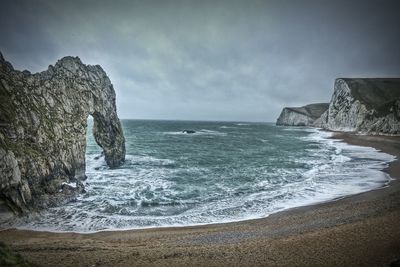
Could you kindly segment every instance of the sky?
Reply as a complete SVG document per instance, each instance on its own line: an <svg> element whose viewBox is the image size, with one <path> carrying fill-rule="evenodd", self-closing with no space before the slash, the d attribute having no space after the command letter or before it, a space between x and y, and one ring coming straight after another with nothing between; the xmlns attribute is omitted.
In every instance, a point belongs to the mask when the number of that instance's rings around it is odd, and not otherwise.
<svg viewBox="0 0 400 267"><path fill-rule="evenodd" d="M108 75L117 93L117 110L120 118L238 121L275 121L283 107L330 101L335 79L341 77L400 77L400 1L379 0L374 1L296 0L258 1L254 0L198 1L113 1L1 0L0 17L0 50L5 58L18 70L42 71L64 56L79 56L85 64L100 64Z"/></svg>

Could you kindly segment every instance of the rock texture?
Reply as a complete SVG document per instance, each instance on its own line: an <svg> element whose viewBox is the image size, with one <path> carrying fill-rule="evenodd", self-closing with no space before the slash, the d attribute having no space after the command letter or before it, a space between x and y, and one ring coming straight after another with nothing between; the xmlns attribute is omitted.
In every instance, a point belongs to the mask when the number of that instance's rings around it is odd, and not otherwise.
<svg viewBox="0 0 400 267"><path fill-rule="evenodd" d="M22 212L35 208L45 207L66 199L72 198L84 190L81 182L85 177L85 156L87 119L90 114L94 120L93 133L96 141L103 149L106 162L111 167L119 166L125 159L125 142L120 122L117 115L115 102L116 98L112 84L103 69L99 66L84 65L78 57L65 57L58 61L54 66L50 65L48 69L40 73L32 74L28 71L20 71L14 70L11 64L5 60L0 52L0 203L4 203L15 212Z"/></svg>
<svg viewBox="0 0 400 267"><path fill-rule="evenodd" d="M333 95L328 109L313 125L335 131L346 131L373 134L387 134L391 135L400 134L400 79L362 78L338 78L335 82Z"/></svg>
<svg viewBox="0 0 400 267"><path fill-rule="evenodd" d="M311 126L314 122L317 119L328 109L329 103L315 103L317 104L312 104L301 107L285 107L282 111L276 123L277 125L298 126Z"/></svg>

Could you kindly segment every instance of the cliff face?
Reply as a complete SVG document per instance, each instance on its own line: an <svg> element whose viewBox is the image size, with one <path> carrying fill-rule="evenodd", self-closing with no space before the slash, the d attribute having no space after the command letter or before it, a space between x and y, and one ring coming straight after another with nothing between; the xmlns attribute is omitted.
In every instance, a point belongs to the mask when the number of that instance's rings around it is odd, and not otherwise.
<svg viewBox="0 0 400 267"><path fill-rule="evenodd" d="M319 118L328 108L329 104L327 103L318 103L316 104L312 104L301 107L287 107L283 109L276 123L277 125L300 126L309 126L313 124L315 120Z"/></svg>
<svg viewBox="0 0 400 267"><path fill-rule="evenodd" d="M116 167L124 161L125 155L125 142L121 126L116 112L115 93L112 85L106 74L100 66L84 65L78 57L65 57L58 61L55 65L40 73L32 74L27 71L17 71L0 55L0 201L16 212L23 212L31 208L41 208L73 197L84 190L82 181L85 177L85 156L87 119L90 114L94 118L94 124L93 133L96 141L103 149L106 162L111 167Z"/></svg>
<svg viewBox="0 0 400 267"><path fill-rule="evenodd" d="M334 92L328 109L313 125L335 131L347 131L376 134L400 134L400 79L348 79L340 78L335 81Z"/></svg>

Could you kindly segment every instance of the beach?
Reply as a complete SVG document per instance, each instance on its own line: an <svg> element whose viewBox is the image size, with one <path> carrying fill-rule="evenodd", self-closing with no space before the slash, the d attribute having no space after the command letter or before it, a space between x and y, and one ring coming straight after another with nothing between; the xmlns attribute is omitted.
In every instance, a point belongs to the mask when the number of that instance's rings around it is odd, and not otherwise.
<svg viewBox="0 0 400 267"><path fill-rule="evenodd" d="M0 231L0 240L28 260L41 266L389 266L391 262L400 259L400 182L400 161L396 160L385 170L393 179L387 187L316 205L300 207L273 214L265 218L238 222L200 226L118 231L105 231L89 234L44 232L10 229ZM372 147L395 156L400 157L400 138L384 136L357 136L349 134L338 133L334 136L350 144Z"/></svg>

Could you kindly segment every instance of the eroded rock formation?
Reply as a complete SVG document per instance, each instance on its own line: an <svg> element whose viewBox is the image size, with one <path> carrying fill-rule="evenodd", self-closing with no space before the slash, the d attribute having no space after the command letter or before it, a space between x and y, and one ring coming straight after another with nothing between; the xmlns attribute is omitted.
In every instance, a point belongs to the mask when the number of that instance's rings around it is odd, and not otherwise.
<svg viewBox="0 0 400 267"><path fill-rule="evenodd" d="M378 134L400 134L400 79L360 78L351 79L349 78L341 78L335 80L334 91L328 110L313 124L316 126L335 131L348 131L361 133Z"/></svg>
<svg viewBox="0 0 400 267"><path fill-rule="evenodd" d="M328 109L329 105L328 103L315 103L317 104L312 104L301 107L285 107L282 111L276 123L277 125L298 126L311 126L314 122L317 119Z"/></svg>
<svg viewBox="0 0 400 267"><path fill-rule="evenodd" d="M90 114L94 119L93 133L96 141L103 149L107 164L111 167L117 167L125 160L125 142L121 126L116 110L116 97L112 84L103 69L99 66L84 65L78 57L65 57L58 61L54 66L50 65L48 70L32 75L29 71L20 71L14 70L11 64L5 60L0 52L0 201L7 204L14 212L23 212L32 208L39 208L49 206L62 200L71 198L84 189L81 180L85 179L85 156L87 119Z"/></svg>

